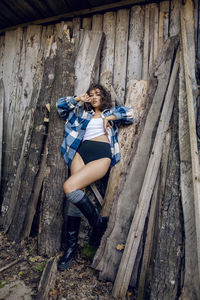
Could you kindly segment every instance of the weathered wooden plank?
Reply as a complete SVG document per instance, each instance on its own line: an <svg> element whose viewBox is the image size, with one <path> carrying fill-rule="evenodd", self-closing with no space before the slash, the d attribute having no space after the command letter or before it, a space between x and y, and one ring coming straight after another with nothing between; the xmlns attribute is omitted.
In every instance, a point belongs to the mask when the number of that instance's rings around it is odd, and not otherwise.
<svg viewBox="0 0 200 300"><path fill-rule="evenodd" d="M121 185L120 182L124 174L126 174L128 166L130 162L131 157L130 153L134 142L134 138L137 133L137 129L140 123L144 116L146 108L147 97L148 83L147 81L138 81L133 79L129 81L125 105L131 107L134 111L134 124L127 127L120 128L119 138L120 150L121 157L120 161L116 166L112 168L110 173L107 187L106 192L104 199L104 205L102 209L102 215L106 215L110 214L110 212L115 194L117 191L119 186Z"/></svg>
<svg viewBox="0 0 200 300"><path fill-rule="evenodd" d="M117 10L116 31L116 37L115 50L114 63L113 84L114 90L115 88L116 93L122 102L123 104L124 102L125 90L126 84L127 52L128 39L129 25L129 10L127 9Z"/></svg>
<svg viewBox="0 0 200 300"><path fill-rule="evenodd" d="M154 244L155 227L159 229L159 224L155 224L156 220L158 223L158 219L157 212L159 211L164 194L165 189L166 179L168 160L171 138L171 131L167 131L165 139L163 144L162 157L160 167L160 171L157 178L152 198L149 218L147 232L145 240L144 253L143 252L142 262L139 281L138 286L138 294L137 299L140 300L145 299L146 293L148 287L151 283L152 276L150 268L150 261L152 254L153 242Z"/></svg>
<svg viewBox="0 0 200 300"><path fill-rule="evenodd" d="M62 39L56 38L55 43L56 41L57 49L55 59L50 62L56 65L56 68L52 74L53 82L51 90L50 102L51 108L49 115L49 120L47 142L47 156L45 170L47 170L43 181L43 185L41 193L40 216L40 222L38 240L38 249L40 254L50 256L50 257L56 254L60 248L60 242L62 223L62 213L64 194L62 184L66 179L67 175L67 167L61 153L60 148L63 138L63 121L59 116L56 109L56 103L57 99L64 95L72 95L74 88L74 63L75 59L74 54L74 46L71 41L67 32L63 31L63 35Z"/></svg>
<svg viewBox="0 0 200 300"><path fill-rule="evenodd" d="M168 39L169 35L169 1L165 1L160 3L160 10L163 14L163 42L164 42Z"/></svg>
<svg viewBox="0 0 200 300"><path fill-rule="evenodd" d="M188 120L187 101L184 72L183 67L183 58L181 54L180 66L179 85L179 136L180 158L180 175L181 197L183 212L184 223L185 245L184 244L185 252L184 285L182 291L180 299L197 299L199 294L200 294L199 287L198 260L197 251L197 244L195 222L195 216L194 197L192 185L192 166L191 162L190 141Z"/></svg>
<svg viewBox="0 0 200 300"><path fill-rule="evenodd" d="M110 89L112 84L113 78L114 55L115 41L115 35L116 17L116 13L114 12L108 12L104 14L103 23L103 31L105 35L105 40L102 52L101 64L100 75L100 83L105 86L109 91Z"/></svg>
<svg viewBox="0 0 200 300"><path fill-rule="evenodd" d="M4 126L4 129L6 133L5 138L5 151L6 155L4 161L4 175L6 181L9 178L6 178L11 171L13 166L13 154L15 146L14 142L16 142L13 136L12 128L13 128L15 109L17 88L16 77L18 77L18 73L20 62L21 51L22 45L23 33L21 29L15 31L7 32L5 36L5 47L4 58L3 75L3 79L5 91L5 106L4 106L6 118Z"/></svg>
<svg viewBox="0 0 200 300"><path fill-rule="evenodd" d="M169 32L170 36L174 36L178 34L179 34L180 30L180 16L181 4L181 0L171 0L170 11L169 29Z"/></svg>
<svg viewBox="0 0 200 300"><path fill-rule="evenodd" d="M148 80L149 76L148 68L149 64L149 20L150 16L149 5L146 5L145 8L145 25L144 42L143 60L143 61L142 80Z"/></svg>
<svg viewBox="0 0 200 300"><path fill-rule="evenodd" d="M8 213L5 215L4 222L5 231L8 231L8 235L10 239L17 240L24 236L24 232L26 231L26 224L24 224L27 216L27 209L31 204L29 200L35 188L34 183L39 170L40 162L42 155L43 144L46 138L47 129L44 123L44 117L46 113L45 104L49 101L51 94L51 90L53 79L53 77L48 74L54 74L55 64L50 64L51 60L47 61L49 57L47 57L45 62L48 72L45 73L40 85L34 87L34 91L24 125L24 131L22 135L23 142L22 145L21 154L10 198ZM50 47L52 51L47 51L52 57L55 44L52 42Z"/></svg>
<svg viewBox="0 0 200 300"><path fill-rule="evenodd" d="M108 228L104 236L94 259L93 266L98 270L100 270L100 278L103 279L113 280L115 276L122 254L116 250L116 245L119 243L125 243L130 225L130 221L133 217L138 200L141 188L148 162L151 145L153 129L157 123L160 111L168 83L170 74L172 59L173 61L174 52L178 42L176 38L170 39L164 44L158 60L155 75L158 81L157 87L154 87L152 94L148 95L149 105L147 108L148 115L145 115L144 119L138 128L138 138L134 146L131 156L131 162L127 168L127 172L123 177L114 197ZM149 90L153 87L152 83Z"/></svg>
<svg viewBox="0 0 200 300"><path fill-rule="evenodd" d="M185 6L182 6L181 13L181 32L183 52L183 61L185 77L187 98L188 116L189 127L190 145L191 156L192 170L192 185L194 197L195 220L196 230L197 247L198 269L198 281L200 277L200 170L198 153L197 142L197 138L195 118L195 103L193 95L193 89L195 89L195 79L194 72L193 68L195 67L194 60L195 51L194 40L194 27L193 8L192 1L185 1ZM187 24L187 30L185 29Z"/></svg>
<svg viewBox="0 0 200 300"><path fill-rule="evenodd" d="M174 104L172 96L179 66L179 52L177 52L176 59L174 63L173 69L164 103L155 139L151 154L145 175L136 210L130 229L125 248L120 264L114 285L113 290L113 297L125 297L127 291L131 276L132 271L135 261L136 256L138 249L139 244L143 231L151 197L155 183L156 179L161 158L162 150L162 145L166 132L168 128Z"/></svg>
<svg viewBox="0 0 200 300"><path fill-rule="evenodd" d="M89 30L91 30L92 23L92 19L87 17L86 17L82 19L82 29Z"/></svg>
<svg viewBox="0 0 200 300"><path fill-rule="evenodd" d="M154 242L154 247L151 260L151 275L149 283L150 283L150 290L147 291L148 299L161 299L165 300L178 298L181 286L182 286L183 257L184 253L184 235L182 219L181 197L180 192L180 167L178 139L178 76L174 88L174 93L175 103L169 129L168 129L171 133L171 139L168 162L164 196L162 199L160 211L160 222Z"/></svg>
<svg viewBox="0 0 200 300"><path fill-rule="evenodd" d="M97 14L99 15L94 15L92 18L92 31L102 31L103 23L103 15ZM99 54L98 61L96 62L97 66L94 82L95 80L96 84L98 82L99 82L100 73L99 75L100 69L100 56Z"/></svg>
<svg viewBox="0 0 200 300"><path fill-rule="evenodd" d="M92 16L92 31L102 31L103 27L103 15L99 14L96 14Z"/></svg>
<svg viewBox="0 0 200 300"><path fill-rule="evenodd" d="M79 46L80 32L81 22L80 18L73 18L72 22L73 24L73 35L75 47L76 54L78 51Z"/></svg>
<svg viewBox="0 0 200 300"><path fill-rule="evenodd" d="M158 54L158 38L159 40L158 36L159 30L158 25L159 21L158 12L158 5L156 5L154 9L154 32L153 37L154 37L153 41L154 45L153 49L154 49L153 53L153 57L152 68L154 68L155 62L157 58Z"/></svg>
<svg viewBox="0 0 200 300"><path fill-rule="evenodd" d="M4 108L5 94L3 81L4 80L0 79L0 191L1 189L1 183L2 167L2 160L3 144L3 132L4 116Z"/></svg>
<svg viewBox="0 0 200 300"><path fill-rule="evenodd" d="M130 30L129 34L128 47L128 55L127 76L127 83L132 79L141 80L142 76L142 62L143 54L144 48L143 50L144 30L144 7L140 6L135 6L131 8L131 12L129 30Z"/></svg>
<svg viewBox="0 0 200 300"><path fill-rule="evenodd" d="M50 290L54 288L55 284L57 268L57 260L56 258L52 258L50 259L49 259L45 267L40 280L38 287L38 293L36 297L39 300L48 300L50 296L49 295Z"/></svg>
<svg viewBox="0 0 200 300"><path fill-rule="evenodd" d="M16 200L16 195L18 191L18 183L15 187L15 190L13 196L11 196L12 191L19 174L20 166L20 157L23 157L22 150L24 148L27 141L24 140L24 134L26 137L26 131L25 127L31 119L27 108L31 100L36 105L37 94L40 88L43 71L43 59L45 48L45 37L46 29L42 30L37 26L32 28L28 28L21 37L23 41L16 49L14 43L17 45L20 39L19 36L20 32L10 32L7 34L4 61L4 73L3 78L5 89L5 113L7 116L5 123L6 138L5 139L5 161L8 161L4 165L4 174L6 187L3 188L6 189L3 199L2 210L3 214L7 212L12 198ZM20 81L15 81L17 77ZM18 41L15 43L15 37ZM13 48L11 52L10 45Z"/></svg>
<svg viewBox="0 0 200 300"><path fill-rule="evenodd" d="M75 63L75 73L76 77L75 86L75 94L78 95L85 93L89 87L91 82L94 80L96 72L98 60L103 43L103 32L84 31L83 36L82 42L80 46L79 50Z"/></svg>
<svg viewBox="0 0 200 300"><path fill-rule="evenodd" d="M147 271L149 266L152 248L154 232L155 223L156 215L156 211L158 199L158 187L160 179L160 174L158 174L155 185L151 201L150 212L149 214L148 227L145 238L144 252L143 252L141 269L140 270L140 274L138 288L137 300L141 300L146 298L144 298L145 293L145 289L147 280L146 275L147 277ZM137 273L135 277L137 278ZM136 274L132 275L133 276Z"/></svg>

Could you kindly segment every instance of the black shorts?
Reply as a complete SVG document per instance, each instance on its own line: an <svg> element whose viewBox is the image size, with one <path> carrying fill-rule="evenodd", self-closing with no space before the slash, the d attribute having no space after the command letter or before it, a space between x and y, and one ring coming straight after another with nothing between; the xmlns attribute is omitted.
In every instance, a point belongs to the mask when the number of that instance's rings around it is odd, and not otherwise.
<svg viewBox="0 0 200 300"><path fill-rule="evenodd" d="M93 141L89 140L85 140L79 147L77 151L79 153L85 164L89 163L89 162L103 158L107 158L112 159L110 144L105 142Z"/></svg>

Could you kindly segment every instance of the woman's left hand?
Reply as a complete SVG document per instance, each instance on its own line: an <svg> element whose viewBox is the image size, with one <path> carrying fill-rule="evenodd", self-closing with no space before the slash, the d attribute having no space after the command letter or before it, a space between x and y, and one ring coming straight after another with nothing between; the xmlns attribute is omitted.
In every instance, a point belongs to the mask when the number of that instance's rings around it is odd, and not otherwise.
<svg viewBox="0 0 200 300"><path fill-rule="evenodd" d="M107 128L109 127L111 129L112 128L111 124L110 124L108 119L104 118L103 121L104 130L107 136L109 133Z"/></svg>

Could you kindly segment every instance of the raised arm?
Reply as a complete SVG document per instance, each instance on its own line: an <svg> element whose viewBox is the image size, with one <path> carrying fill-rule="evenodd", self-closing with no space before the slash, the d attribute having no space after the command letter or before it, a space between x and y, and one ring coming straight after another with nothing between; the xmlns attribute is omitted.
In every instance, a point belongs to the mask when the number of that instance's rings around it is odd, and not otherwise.
<svg viewBox="0 0 200 300"><path fill-rule="evenodd" d="M79 101L86 102L90 102L89 97L87 94L84 94L79 96L73 97L75 96L65 97L59 98L56 104L57 110L59 114L62 118L66 120L68 118L69 112L73 111L76 107Z"/></svg>

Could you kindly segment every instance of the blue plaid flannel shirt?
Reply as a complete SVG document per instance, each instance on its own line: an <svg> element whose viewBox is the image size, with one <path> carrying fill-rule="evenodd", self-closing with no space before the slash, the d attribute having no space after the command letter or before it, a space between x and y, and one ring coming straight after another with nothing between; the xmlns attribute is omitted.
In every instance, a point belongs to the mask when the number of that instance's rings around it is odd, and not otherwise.
<svg viewBox="0 0 200 300"><path fill-rule="evenodd" d="M75 154L84 136L86 128L92 117L94 113L94 110L88 111L84 110L83 102L75 100L73 96L69 97L63 97L58 100L56 105L59 115L66 121L65 128L65 132L64 139L61 146L61 151L64 157L66 164L70 167ZM102 118L112 115L116 116L117 120L111 121L112 125L111 136L111 140L110 144L111 148L112 158L110 167L114 166L120 159L120 153L118 141L118 136L119 126L122 124L133 124L133 110L128 107L122 107L116 106L116 107L104 110L102 113Z"/></svg>

